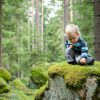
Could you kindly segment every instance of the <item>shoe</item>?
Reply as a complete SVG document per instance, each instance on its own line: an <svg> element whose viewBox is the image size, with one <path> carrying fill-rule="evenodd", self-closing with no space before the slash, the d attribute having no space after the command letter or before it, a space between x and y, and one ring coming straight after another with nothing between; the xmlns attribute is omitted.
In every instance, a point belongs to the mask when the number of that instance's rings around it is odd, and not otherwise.
<svg viewBox="0 0 100 100"><path fill-rule="evenodd" d="M88 63L88 65L93 65L95 60L94 57L91 62L92 63Z"/></svg>
<svg viewBox="0 0 100 100"><path fill-rule="evenodd" d="M68 63L73 65L78 64L74 61L70 62L68 62Z"/></svg>

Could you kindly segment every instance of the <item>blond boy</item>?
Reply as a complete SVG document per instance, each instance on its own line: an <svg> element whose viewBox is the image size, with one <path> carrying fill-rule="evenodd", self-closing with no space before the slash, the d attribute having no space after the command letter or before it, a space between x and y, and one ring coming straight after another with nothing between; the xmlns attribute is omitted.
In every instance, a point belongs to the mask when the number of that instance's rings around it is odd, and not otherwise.
<svg viewBox="0 0 100 100"><path fill-rule="evenodd" d="M66 52L66 56L65 54L68 63L72 64L76 64L87 65L85 64L92 65L94 62L94 58L89 55L88 54L88 47L86 41L81 38L80 36L80 32L78 26L73 24L70 24L66 26L65 33L67 35L68 41L66 41L65 46L67 47Z"/></svg>

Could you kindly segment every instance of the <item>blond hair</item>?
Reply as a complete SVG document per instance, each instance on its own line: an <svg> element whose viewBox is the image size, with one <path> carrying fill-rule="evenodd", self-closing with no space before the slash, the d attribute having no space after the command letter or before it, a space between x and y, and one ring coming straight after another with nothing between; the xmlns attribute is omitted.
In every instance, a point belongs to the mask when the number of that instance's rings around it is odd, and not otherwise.
<svg viewBox="0 0 100 100"><path fill-rule="evenodd" d="M65 29L65 33L70 33L71 34L76 33L80 35L80 31L77 25L73 24L68 24L70 25L67 25Z"/></svg>

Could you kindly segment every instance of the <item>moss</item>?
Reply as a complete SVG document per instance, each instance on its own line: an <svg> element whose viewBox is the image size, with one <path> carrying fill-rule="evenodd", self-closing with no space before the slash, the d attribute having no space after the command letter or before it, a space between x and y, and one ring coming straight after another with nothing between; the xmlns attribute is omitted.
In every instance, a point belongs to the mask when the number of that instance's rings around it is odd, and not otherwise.
<svg viewBox="0 0 100 100"><path fill-rule="evenodd" d="M0 77L0 88L1 88L7 85L6 81L4 79Z"/></svg>
<svg viewBox="0 0 100 100"><path fill-rule="evenodd" d="M15 88L20 90L27 94L33 94L33 91L25 86L20 80L21 79L16 79L9 84L14 87L15 87Z"/></svg>
<svg viewBox="0 0 100 100"><path fill-rule="evenodd" d="M77 88L77 89L81 88L81 87L85 81L87 77L92 75L99 76L100 76L100 62L98 62L96 61L94 65L85 65L87 66L73 65L67 64L66 62L60 63L58 63L52 66L48 69L48 75L51 77L55 75L64 76L65 84L70 87L73 88Z"/></svg>
<svg viewBox="0 0 100 100"><path fill-rule="evenodd" d="M51 78L52 77L56 75L63 75L63 70L60 65L57 64L52 66L48 69L48 74Z"/></svg>
<svg viewBox="0 0 100 100"><path fill-rule="evenodd" d="M29 78L28 78L25 77L20 79L22 82L23 83L27 86L29 85Z"/></svg>
<svg viewBox="0 0 100 100"><path fill-rule="evenodd" d="M6 86L0 89L0 94L3 93L8 93L10 91L10 87L8 86Z"/></svg>
<svg viewBox="0 0 100 100"><path fill-rule="evenodd" d="M6 69L2 68L0 68L0 78L1 76L4 80L9 81L11 80L11 75Z"/></svg>
<svg viewBox="0 0 100 100"><path fill-rule="evenodd" d="M2 78L0 78L0 95L1 93L5 93L9 92L10 88L9 85L8 87L6 81Z"/></svg>
<svg viewBox="0 0 100 100"><path fill-rule="evenodd" d="M38 62L40 63L35 63L37 64L33 65L30 71L30 87L34 89L34 88L37 89L35 88L40 88L41 86L45 84L48 79L48 72L47 72L49 67L54 64L56 63L54 61L53 63L43 62L44 63Z"/></svg>
<svg viewBox="0 0 100 100"><path fill-rule="evenodd" d="M39 68L41 67L37 68L33 68L31 71L31 75L30 75L32 82L40 86L44 85L46 82L48 78L47 70L43 69L43 67Z"/></svg>
<svg viewBox="0 0 100 100"><path fill-rule="evenodd" d="M23 92L24 91L20 91L17 89L11 89L11 91L9 93L3 94L0 95L0 100L34 100L34 95L28 95Z"/></svg>
<svg viewBox="0 0 100 100"><path fill-rule="evenodd" d="M41 87L35 91L35 100L41 100L45 90L48 88L48 82L47 80L46 84Z"/></svg>

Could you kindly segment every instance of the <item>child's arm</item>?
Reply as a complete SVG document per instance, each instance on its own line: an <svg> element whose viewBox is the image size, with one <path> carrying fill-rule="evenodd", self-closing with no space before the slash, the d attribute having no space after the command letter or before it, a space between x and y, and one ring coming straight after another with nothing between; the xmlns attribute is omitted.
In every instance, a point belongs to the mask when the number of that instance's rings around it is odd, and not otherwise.
<svg viewBox="0 0 100 100"><path fill-rule="evenodd" d="M80 62L82 63L86 63L86 59L88 54L88 47L86 42L84 41L82 42L81 53L81 58Z"/></svg>
<svg viewBox="0 0 100 100"><path fill-rule="evenodd" d="M87 58L88 52L88 47L86 42L84 41L82 42L81 51L81 58Z"/></svg>

